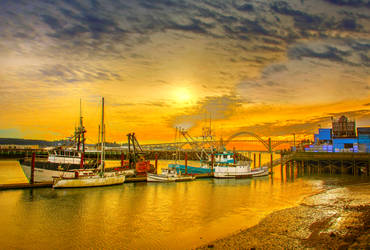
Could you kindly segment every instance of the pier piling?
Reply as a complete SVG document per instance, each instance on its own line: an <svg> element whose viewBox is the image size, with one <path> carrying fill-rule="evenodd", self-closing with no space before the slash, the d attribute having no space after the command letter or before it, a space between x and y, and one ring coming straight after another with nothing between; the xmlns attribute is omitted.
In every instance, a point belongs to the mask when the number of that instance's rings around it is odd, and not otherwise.
<svg viewBox="0 0 370 250"><path fill-rule="evenodd" d="M259 169L261 166L261 153L259 153Z"/></svg>
<svg viewBox="0 0 370 250"><path fill-rule="evenodd" d="M124 154L125 153L121 152L121 169L123 167L124 163Z"/></svg>
<svg viewBox="0 0 370 250"><path fill-rule="evenodd" d="M158 154L155 154L155 173L158 174Z"/></svg>
<svg viewBox="0 0 370 250"><path fill-rule="evenodd" d="M188 159L187 153L185 151L185 175L189 174L188 173L188 167L187 163Z"/></svg>
<svg viewBox="0 0 370 250"><path fill-rule="evenodd" d="M253 154L254 160L253 159L254 164L254 168L256 168L256 154L255 153Z"/></svg>
<svg viewBox="0 0 370 250"><path fill-rule="evenodd" d="M35 161L35 152L33 152L32 155L31 171L31 175L30 182L32 184L34 184L34 177Z"/></svg>

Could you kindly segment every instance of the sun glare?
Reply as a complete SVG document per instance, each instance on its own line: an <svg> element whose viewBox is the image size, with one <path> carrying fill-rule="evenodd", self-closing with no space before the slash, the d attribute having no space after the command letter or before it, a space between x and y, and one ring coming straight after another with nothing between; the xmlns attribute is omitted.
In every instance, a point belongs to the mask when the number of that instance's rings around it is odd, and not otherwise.
<svg viewBox="0 0 370 250"><path fill-rule="evenodd" d="M185 87L179 87L175 89L174 94L175 97L177 102L183 103L187 103L187 102L191 101L192 97L192 95L189 89Z"/></svg>

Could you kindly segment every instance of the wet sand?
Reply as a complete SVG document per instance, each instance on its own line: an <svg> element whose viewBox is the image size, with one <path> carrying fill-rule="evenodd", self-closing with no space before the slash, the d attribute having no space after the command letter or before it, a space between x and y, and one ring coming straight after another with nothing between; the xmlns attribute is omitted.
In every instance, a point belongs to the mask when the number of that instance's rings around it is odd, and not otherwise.
<svg viewBox="0 0 370 250"><path fill-rule="evenodd" d="M214 241L198 248L205 249L209 248L220 249L291 249L295 248L332 249L370 249L370 179L365 179L358 183L354 183L329 179L325 181L325 190L317 194L305 198L298 206L277 211L272 213L260 221L258 225L241 231L225 238Z"/></svg>

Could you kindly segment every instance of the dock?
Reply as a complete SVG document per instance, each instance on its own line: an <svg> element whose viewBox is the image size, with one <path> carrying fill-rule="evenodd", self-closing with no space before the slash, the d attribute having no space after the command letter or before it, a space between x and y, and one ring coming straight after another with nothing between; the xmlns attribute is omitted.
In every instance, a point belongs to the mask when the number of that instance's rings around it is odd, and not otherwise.
<svg viewBox="0 0 370 250"><path fill-rule="evenodd" d="M18 189L38 188L48 187L52 187L53 183L51 182L45 182L41 183L36 183L32 184L28 183L24 183L6 184L0 184L0 190Z"/></svg>
<svg viewBox="0 0 370 250"><path fill-rule="evenodd" d="M355 176L361 175L370 176L370 153L349 153L341 152L343 153L319 152L289 152L291 153L281 155L280 163L283 169L284 165L287 171L290 169L293 173L295 168L299 172L310 174L314 173L345 174L351 174Z"/></svg>
<svg viewBox="0 0 370 250"><path fill-rule="evenodd" d="M137 177L126 177L124 184L127 183L143 182L146 182L147 179L146 176L141 176Z"/></svg>
<svg viewBox="0 0 370 250"><path fill-rule="evenodd" d="M28 183L24 183L4 184L0 184L0 190L20 189L40 188L47 187L52 187L53 183L51 182L45 182L41 183L36 183L32 184ZM129 183L146 182L146 176L140 176L138 177L127 177L125 180L124 184ZM208 178L212 178L213 175L209 173L205 173L207 174L202 174L196 175L196 179Z"/></svg>

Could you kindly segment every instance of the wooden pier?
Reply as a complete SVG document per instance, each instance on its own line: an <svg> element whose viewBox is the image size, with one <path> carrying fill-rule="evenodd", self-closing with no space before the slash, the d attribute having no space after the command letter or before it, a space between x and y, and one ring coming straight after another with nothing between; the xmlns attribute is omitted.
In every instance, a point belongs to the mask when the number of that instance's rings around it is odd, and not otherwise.
<svg viewBox="0 0 370 250"><path fill-rule="evenodd" d="M284 165L287 172L294 172L294 169L301 173L308 174L319 174L323 173L336 174L351 174L355 176L361 175L370 176L370 153L339 153L317 152L291 152L289 153L281 155L280 163L283 169Z"/></svg>
<svg viewBox="0 0 370 250"><path fill-rule="evenodd" d="M33 183L35 184L28 183L24 183L6 184L0 184L0 190L18 189L38 188L48 187L52 187L53 183L51 182L45 182L41 183Z"/></svg>
<svg viewBox="0 0 370 250"><path fill-rule="evenodd" d="M0 159L15 159L20 160L29 157L35 152L37 159L43 159L47 160L48 156L48 151L43 149L0 149ZM146 160L155 160L156 156L158 160L173 160L177 150L145 150L144 152ZM127 150L106 150L105 155L107 160L119 160L122 158L122 154L124 154L124 159L128 159L127 153L128 154ZM193 150L188 150L184 151L179 151L179 159L184 159L186 153L189 160L199 160L197 157L197 151ZM92 159L96 159L98 152L91 152L87 151L83 154L86 160ZM248 157L244 156L243 154L237 153L237 158L240 160L248 160Z"/></svg>

